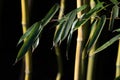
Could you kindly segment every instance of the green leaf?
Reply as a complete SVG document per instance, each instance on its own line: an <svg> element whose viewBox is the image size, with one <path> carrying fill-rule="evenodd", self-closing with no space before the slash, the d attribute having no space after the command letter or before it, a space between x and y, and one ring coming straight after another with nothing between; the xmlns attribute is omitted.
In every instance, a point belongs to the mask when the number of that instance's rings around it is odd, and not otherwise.
<svg viewBox="0 0 120 80"><path fill-rule="evenodd" d="M116 80L120 80L120 76L119 76L114 79Z"/></svg>
<svg viewBox="0 0 120 80"><path fill-rule="evenodd" d="M69 33L73 23L76 17L76 13L77 15L76 11L74 12L72 12L68 19L66 23L66 26L63 32L61 37L61 41L62 41L66 38Z"/></svg>
<svg viewBox="0 0 120 80"><path fill-rule="evenodd" d="M64 16L65 17L67 17L72 13L76 12L77 13L86 9L87 7L87 5L84 5L78 8L73 10Z"/></svg>
<svg viewBox="0 0 120 80"><path fill-rule="evenodd" d="M27 51L32 45L36 37L36 36L39 32L39 27L41 27L41 24L38 22L36 22L36 26L34 26L30 34L26 39L24 42L24 43L20 49L17 56L15 63L19 61L25 54Z"/></svg>
<svg viewBox="0 0 120 80"><path fill-rule="evenodd" d="M120 39L120 34L117 35L111 39L101 46L95 50L95 51L93 55L105 49L111 45L116 41Z"/></svg>
<svg viewBox="0 0 120 80"><path fill-rule="evenodd" d="M59 9L59 5L57 4L55 4L50 10L45 17L41 20L42 24L43 27L47 25L50 20L52 19L55 14Z"/></svg>
<svg viewBox="0 0 120 80"><path fill-rule="evenodd" d="M96 6L87 13L83 15L81 19L77 22L76 27L75 26L74 31L78 29L78 28L87 22L94 13L97 13L98 10L103 7L103 2L99 2Z"/></svg>
<svg viewBox="0 0 120 80"><path fill-rule="evenodd" d="M19 40L17 44L18 45L27 37L29 36L31 32L35 25L36 27L37 23L34 23L31 27L27 29L26 33L23 34Z"/></svg>
<svg viewBox="0 0 120 80"><path fill-rule="evenodd" d="M112 32L120 32L120 28L116 29Z"/></svg>
<svg viewBox="0 0 120 80"><path fill-rule="evenodd" d="M71 42L73 33L74 31L74 27L75 27L78 20L79 19L77 19L73 22L72 27L70 31L70 34L68 35L67 42L66 54L67 60L68 58L68 54Z"/></svg>
<svg viewBox="0 0 120 80"><path fill-rule="evenodd" d="M25 33L25 34L20 40L18 43L20 43L25 37L25 40L23 44L18 53L15 63L19 61L21 58L22 60L22 58L29 49L29 48L33 46L31 45L34 45L34 42L38 39L39 35L40 37L42 32L43 30L43 29L53 17L58 10L59 9L59 5L57 4L55 4L50 10L46 16L45 15L45 19L44 17L41 21L35 23L34 26L33 26L29 29L27 33Z"/></svg>
<svg viewBox="0 0 120 80"><path fill-rule="evenodd" d="M65 21L61 23L57 26L58 28L55 33L54 36L53 41L54 45L58 43L59 42L60 42L63 31L64 30L66 25L66 21Z"/></svg>
<svg viewBox="0 0 120 80"><path fill-rule="evenodd" d="M57 43L62 41L66 38L69 33L73 22L76 16L76 11L73 12L70 13L72 14L67 15L66 19L63 23L63 21L58 25L58 29L56 31L54 35L54 40L53 38L54 44L58 44Z"/></svg>
<svg viewBox="0 0 120 80"><path fill-rule="evenodd" d="M86 10L87 5L82 5L82 6L76 9L75 9L63 16L63 18L57 21L60 23L67 20L68 18L71 14L72 13L77 12L77 13L84 10L85 8Z"/></svg>
<svg viewBox="0 0 120 80"><path fill-rule="evenodd" d="M102 31L106 21L106 16L104 15L102 16L101 17L101 18L96 26L93 27L91 31L89 40L87 49L88 53L92 47L97 41Z"/></svg>
<svg viewBox="0 0 120 80"><path fill-rule="evenodd" d="M38 47L39 43L39 38L35 39L34 43L32 45L32 52L34 52L34 50Z"/></svg>
<svg viewBox="0 0 120 80"><path fill-rule="evenodd" d="M116 19L119 15L119 8L116 4L115 6L113 6L110 19L109 26L109 30L111 31L113 29L115 17Z"/></svg>

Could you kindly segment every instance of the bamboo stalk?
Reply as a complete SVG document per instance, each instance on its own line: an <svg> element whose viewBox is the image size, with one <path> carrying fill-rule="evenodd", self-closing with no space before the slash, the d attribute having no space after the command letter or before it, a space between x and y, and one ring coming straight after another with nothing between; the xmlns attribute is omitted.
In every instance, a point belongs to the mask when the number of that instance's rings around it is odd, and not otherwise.
<svg viewBox="0 0 120 80"><path fill-rule="evenodd" d="M96 43L92 48L89 53L88 60L88 66L87 71L88 69L87 74L87 80L95 80L95 60L96 62L95 58L96 59L95 55L91 56L89 55L92 55L96 48ZM95 4L94 0L91 0L90 3L91 10L93 7L94 9ZM95 18L91 18L91 23L92 23ZM92 15L95 16L96 16L96 14ZM95 27L94 26L94 28L95 28Z"/></svg>
<svg viewBox="0 0 120 80"><path fill-rule="evenodd" d="M62 58L61 57L60 46L57 44L55 44L55 52L57 56L58 68L58 72L56 78L56 80L62 80L63 72ZM61 0L60 3L60 11L59 12L58 19L61 19L63 15L65 6L65 0ZM59 25L56 27L56 31L58 29Z"/></svg>
<svg viewBox="0 0 120 80"><path fill-rule="evenodd" d="M82 28L81 26L78 30L77 43L76 48L76 52L75 63L74 76L74 80L80 80L80 77L81 73L80 75L81 69L80 71L81 65L81 56L82 52L83 48L82 50L82 45L81 45L83 40L82 33L83 35ZM81 6L82 4L82 0L80 3L80 0L77 0L77 8ZM77 14L78 19L80 17L82 13L80 12L78 13Z"/></svg>
<svg viewBox="0 0 120 80"><path fill-rule="evenodd" d="M61 79L63 75L63 68L61 55L60 48L58 45L55 45L55 51L57 56L58 68L58 72L56 78L56 80L61 80Z"/></svg>
<svg viewBox="0 0 120 80"><path fill-rule="evenodd" d="M117 59L116 64L116 78L120 77L120 41L119 39L118 51Z"/></svg>
<svg viewBox="0 0 120 80"><path fill-rule="evenodd" d="M77 41L76 50L75 64L74 75L74 80L85 80L86 70L86 66L87 68L85 58L86 56L86 52L84 55L83 52L84 54L83 50L86 42L86 40L88 36L89 30L88 26L89 28L88 24L89 26L89 22L87 23L78 29ZM87 0L77 0L77 8L85 4L87 4L89 6L89 1L90 0L85 1ZM78 19L82 14L83 12L80 12L77 14ZM89 11L89 7L88 8L84 11L85 12Z"/></svg>
<svg viewBox="0 0 120 80"><path fill-rule="evenodd" d="M22 16L22 25L23 35L26 31L28 26L29 20L29 18L28 11L29 13L28 8L28 0L21 0L21 4ZM32 60L31 55L31 50L29 50L26 52L25 59L25 78L23 79L27 80L31 80L31 71L32 67L31 69L32 62L31 58Z"/></svg>
<svg viewBox="0 0 120 80"><path fill-rule="evenodd" d="M92 55L95 50L95 45L91 50L89 54L88 61L88 67L87 71L88 69L87 74L87 80L95 80L95 59L96 59L95 55ZM93 56L90 56L91 55Z"/></svg>

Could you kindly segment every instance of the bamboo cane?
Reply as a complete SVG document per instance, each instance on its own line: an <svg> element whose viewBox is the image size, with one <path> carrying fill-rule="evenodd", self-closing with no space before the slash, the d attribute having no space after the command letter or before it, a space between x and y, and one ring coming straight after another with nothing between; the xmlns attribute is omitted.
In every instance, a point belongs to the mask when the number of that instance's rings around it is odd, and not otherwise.
<svg viewBox="0 0 120 80"><path fill-rule="evenodd" d="M89 55L92 55L96 48L96 43L92 48L89 53L88 62L87 76L87 80L95 80L95 55L91 56ZM93 7L94 9L95 4L94 0L91 0L90 3L91 10ZM91 18L91 24L93 22L94 18ZM96 16L96 14L92 15L95 16Z"/></svg>
<svg viewBox="0 0 120 80"><path fill-rule="evenodd" d="M86 70L86 66L85 68L86 64L85 66L86 62L84 61L85 57L87 57L85 55L87 54L83 54L83 51L86 41L89 31L88 25L90 24L86 23L84 26L83 28L83 26L78 29L77 41L76 50L75 64L74 75L74 80L85 80L84 77L85 79ZM89 6L89 0L85 1L87 0L77 0L77 8L85 4L87 4ZM79 12L77 15L78 19L82 14L82 12ZM89 9L89 7L85 10L86 13ZM84 59L82 59L83 57Z"/></svg>
<svg viewBox="0 0 120 80"><path fill-rule="evenodd" d="M117 59L116 64L116 78L118 78L119 77L120 79L120 41L119 39L118 51Z"/></svg>
<svg viewBox="0 0 120 80"><path fill-rule="evenodd" d="M29 15L28 11L29 13L28 8L28 0L21 0L21 4L22 16L22 25L23 35L26 31L28 26L29 21L29 17L28 13ZM31 67L32 63L31 56L31 50L29 50L26 52L25 59L25 80L30 80L31 78Z"/></svg>
<svg viewBox="0 0 120 80"><path fill-rule="evenodd" d="M60 46L57 44L55 44L55 52L57 56L58 68L58 72L56 78L56 80L62 80L63 72L62 58L61 57ZM61 19L63 15L65 6L65 0L61 0L60 3L60 11L59 12L58 19ZM56 31L58 29L59 25L56 27Z"/></svg>
<svg viewBox="0 0 120 80"><path fill-rule="evenodd" d="M81 74L80 75L81 62L81 57L82 49L82 45L81 45L83 40L82 33L83 35L82 28L81 26L78 30L77 42L76 51L75 63L74 76L74 80L80 80L80 76ZM82 0L80 3L80 0L77 0L77 8L81 6L82 4ZM78 14L77 12L77 17L79 18L82 13L80 11Z"/></svg>

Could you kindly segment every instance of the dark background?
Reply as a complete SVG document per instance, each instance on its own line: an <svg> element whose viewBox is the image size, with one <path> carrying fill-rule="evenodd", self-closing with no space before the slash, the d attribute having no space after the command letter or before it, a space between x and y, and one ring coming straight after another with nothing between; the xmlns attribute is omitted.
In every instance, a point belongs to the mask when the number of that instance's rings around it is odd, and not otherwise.
<svg viewBox="0 0 120 80"><path fill-rule="evenodd" d="M8 79L13 80L22 80L21 74L22 60L13 66L13 64L17 55L18 49L19 51L20 46L16 46L18 41L22 34L21 21L21 5L20 0L1 0L0 5L2 6L2 10L0 12L0 63L1 79L6 80ZM37 48L33 54L32 58L33 60L33 71L32 80L55 80L56 75L57 73L57 65L56 56L54 52L54 47L52 50L52 39L54 34L54 28L50 28L52 23L49 23L43 33L43 35L40 41L39 47ZM103 51L101 51L105 54L98 54L97 57L98 57L97 62L97 67L98 71L96 73L96 80L113 80L115 71L115 65L117 49L117 41L114 45ZM60 3L59 2L58 0L33 0L32 3L30 15L30 25L31 25L35 22L41 20L52 6L56 3ZM62 51L63 62L64 74L63 80L73 80L74 70L75 49L76 41L76 36L73 37L72 47L70 50L69 56L69 60L67 60L64 52L65 50L65 44L63 43L61 47ZM75 0L67 0L65 12L66 13L70 11L75 8L76 8L76 4ZM108 40L113 36L115 35L110 32L107 32L103 31L103 33L101 36L100 44L101 44ZM116 21L116 24L118 24L118 21ZM108 27L105 27L105 31L107 28ZM116 27L119 25L115 25ZM57 17L58 16L54 17L57 18ZM107 23L108 25L108 20Z"/></svg>

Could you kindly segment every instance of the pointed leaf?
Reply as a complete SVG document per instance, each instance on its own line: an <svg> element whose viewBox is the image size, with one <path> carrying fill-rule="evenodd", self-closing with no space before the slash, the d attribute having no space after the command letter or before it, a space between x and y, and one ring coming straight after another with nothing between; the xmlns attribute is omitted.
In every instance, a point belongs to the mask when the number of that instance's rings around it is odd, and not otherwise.
<svg viewBox="0 0 120 80"><path fill-rule="evenodd" d="M35 40L32 46L32 52L34 52L34 50L38 47L39 43L39 38L35 39Z"/></svg>
<svg viewBox="0 0 120 80"><path fill-rule="evenodd" d="M76 16L76 12L72 12L68 19L66 23L66 26L63 32L61 37L61 41L62 41L66 38L69 33L72 26L74 20Z"/></svg>
<svg viewBox="0 0 120 80"><path fill-rule="evenodd" d="M116 29L112 32L120 32L120 28Z"/></svg>
<svg viewBox="0 0 120 80"><path fill-rule="evenodd" d="M59 5L57 4L55 4L50 10L45 17L41 20L42 24L43 27L47 25L50 20L52 19L55 14L59 9Z"/></svg>
<svg viewBox="0 0 120 80"><path fill-rule="evenodd" d="M94 28L96 29L93 29L92 33L91 31L92 37L91 36L90 34L90 38L87 49L89 52L92 47L97 41L102 31L106 21L106 16L104 15L102 16L101 17L101 18L96 26Z"/></svg>
<svg viewBox="0 0 120 80"><path fill-rule="evenodd" d="M71 42L73 33L74 31L74 27L75 27L78 20L79 19L77 19L73 22L72 27L70 31L70 34L68 35L67 42L66 54L67 60L68 58L68 54Z"/></svg>
<svg viewBox="0 0 120 80"><path fill-rule="evenodd" d="M23 34L19 40L17 44L18 45L27 37L29 36L31 32L35 25L36 26L38 24L34 23L31 27L27 29L26 33Z"/></svg>
<svg viewBox="0 0 120 80"><path fill-rule="evenodd" d="M19 51L15 62L19 61L25 54L27 51L32 45L39 31L39 27L41 26L39 22L36 22L36 26L34 26L30 34L26 39L24 42L24 44L22 46Z"/></svg>
<svg viewBox="0 0 120 80"><path fill-rule="evenodd" d="M116 41L120 39L120 34L117 35L111 39L101 46L95 50L95 51L93 55L105 49L111 45Z"/></svg>
<svg viewBox="0 0 120 80"><path fill-rule="evenodd" d="M85 8L86 10L87 5L82 5L82 6L76 9L75 9L68 13L64 16L63 17L62 19L58 20L59 23L67 20L70 15L71 15L71 13L77 12L77 13L84 10Z"/></svg>
<svg viewBox="0 0 120 80"><path fill-rule="evenodd" d="M76 25L75 29L74 27L74 32L76 30L81 26L87 22L94 13L97 13L98 10L103 7L103 2L99 2L95 7L88 12L89 13L84 14L84 16L82 16L82 17L78 22Z"/></svg>
<svg viewBox="0 0 120 80"><path fill-rule="evenodd" d="M57 26L58 28L55 33L54 35L54 39L53 40L54 44L58 44L56 43L60 42L63 31L64 30L66 25L66 21L61 23Z"/></svg>
<svg viewBox="0 0 120 80"><path fill-rule="evenodd" d="M73 10L64 16L67 17L72 13L76 12L77 13L86 9L87 7L87 5L84 5L78 8Z"/></svg>
<svg viewBox="0 0 120 80"><path fill-rule="evenodd" d="M15 63L21 59L25 54L30 47L32 47L33 44L36 39L36 37L37 39L39 35L40 36L43 29L45 25L49 24L48 23L53 17L58 10L59 9L59 5L57 4L55 4L50 10L46 16L45 15L45 19L44 17L41 21L35 23L36 25L32 28L31 28L29 32L29 29L27 33L24 33L27 35L23 36L23 37L19 42L23 41L21 40L24 39L26 36L26 41L25 39L24 43L20 49L17 56Z"/></svg>

